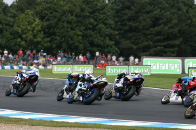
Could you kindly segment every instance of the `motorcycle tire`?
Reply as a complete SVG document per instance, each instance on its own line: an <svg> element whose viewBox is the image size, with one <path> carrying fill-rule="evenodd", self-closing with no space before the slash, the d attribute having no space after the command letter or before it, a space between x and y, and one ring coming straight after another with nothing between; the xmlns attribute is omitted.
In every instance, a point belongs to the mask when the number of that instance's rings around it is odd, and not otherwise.
<svg viewBox="0 0 196 130"><path fill-rule="evenodd" d="M170 98L168 94L167 94L162 98L161 103L164 104L168 104L170 101L169 102Z"/></svg>
<svg viewBox="0 0 196 130"><path fill-rule="evenodd" d="M133 97L136 91L136 87L133 85L129 86L128 85L128 90L126 94L125 95L122 91L121 96L121 100L123 101L127 101Z"/></svg>
<svg viewBox="0 0 196 130"><path fill-rule="evenodd" d="M63 88L58 94L56 99L58 100L56 101L61 101L65 98L63 98L64 92Z"/></svg>
<svg viewBox="0 0 196 130"><path fill-rule="evenodd" d="M23 84L23 88L20 92L19 90L17 96L20 97L22 97L29 92L30 86L31 86L30 83L26 82L26 84Z"/></svg>
<svg viewBox="0 0 196 130"><path fill-rule="evenodd" d="M184 104L184 106L187 107L191 106L193 103L193 99L189 96L185 99Z"/></svg>
<svg viewBox="0 0 196 130"><path fill-rule="evenodd" d="M74 101L74 97L70 95L69 96L67 100L68 104L72 104Z"/></svg>
<svg viewBox="0 0 196 130"><path fill-rule="evenodd" d="M188 107L184 113L184 117L187 119L191 119L191 118L195 117L196 110L191 109L194 107L190 106L189 109Z"/></svg>
<svg viewBox="0 0 196 130"><path fill-rule="evenodd" d="M10 96L11 94L11 90L12 89L8 88L5 93L5 96Z"/></svg>
<svg viewBox="0 0 196 130"><path fill-rule="evenodd" d="M111 89L106 89L106 91L104 95L104 99L106 100L110 100L112 97L112 93Z"/></svg>
<svg viewBox="0 0 196 130"><path fill-rule="evenodd" d="M90 95L85 96L83 100L83 102L85 105L89 105L95 101L98 97L99 93L99 90L95 88L90 90Z"/></svg>

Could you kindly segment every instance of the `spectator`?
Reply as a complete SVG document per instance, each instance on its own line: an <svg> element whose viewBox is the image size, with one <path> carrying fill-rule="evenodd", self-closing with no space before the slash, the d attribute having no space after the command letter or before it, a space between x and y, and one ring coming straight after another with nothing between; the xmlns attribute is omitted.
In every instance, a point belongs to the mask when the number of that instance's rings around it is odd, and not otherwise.
<svg viewBox="0 0 196 130"><path fill-rule="evenodd" d="M39 59L43 58L43 55L44 53L42 49L39 54Z"/></svg>
<svg viewBox="0 0 196 130"><path fill-rule="evenodd" d="M112 59L113 64L116 64L116 56L114 55L113 54Z"/></svg>
<svg viewBox="0 0 196 130"><path fill-rule="evenodd" d="M0 57L4 56L2 54L2 50L0 50Z"/></svg>
<svg viewBox="0 0 196 130"><path fill-rule="evenodd" d="M90 64L90 53L88 51L87 56L86 54L88 64Z"/></svg>
<svg viewBox="0 0 196 130"><path fill-rule="evenodd" d="M85 63L83 61L83 57L81 53L79 57L80 63L81 64Z"/></svg>
<svg viewBox="0 0 196 130"><path fill-rule="evenodd" d="M11 61L11 59L13 56L11 52L8 56L10 61Z"/></svg>
<svg viewBox="0 0 196 130"><path fill-rule="evenodd" d="M75 54L73 52L72 55L71 59L70 64L74 64L73 63L75 57Z"/></svg>
<svg viewBox="0 0 196 130"><path fill-rule="evenodd" d="M87 57L85 55L83 59L85 65L87 62Z"/></svg>
<svg viewBox="0 0 196 130"><path fill-rule="evenodd" d="M122 56L119 58L120 65L123 65L124 59Z"/></svg>
<svg viewBox="0 0 196 130"><path fill-rule="evenodd" d="M106 59L106 57L103 53L102 56L102 58L101 63L104 64Z"/></svg>
<svg viewBox="0 0 196 130"><path fill-rule="evenodd" d="M108 64L110 65L111 61L111 56L112 55L108 54L107 59Z"/></svg>
<svg viewBox="0 0 196 130"><path fill-rule="evenodd" d="M8 52L6 48L4 51L4 53L5 63L8 59L7 60L8 57Z"/></svg>
<svg viewBox="0 0 196 130"><path fill-rule="evenodd" d="M3 66L5 63L5 56L3 55L1 59L2 63Z"/></svg>
<svg viewBox="0 0 196 130"><path fill-rule="evenodd" d="M65 64L67 61L67 53L65 52L64 56L65 54Z"/></svg>
<svg viewBox="0 0 196 130"><path fill-rule="evenodd" d="M139 60L136 56L135 61L135 65L138 65L139 64Z"/></svg>
<svg viewBox="0 0 196 130"><path fill-rule="evenodd" d="M18 55L15 55L14 60L14 62L17 66L19 63L19 59ZM22 65L22 62L21 63Z"/></svg>
<svg viewBox="0 0 196 130"><path fill-rule="evenodd" d="M64 54L62 50L61 53L61 60L64 56Z"/></svg>
<svg viewBox="0 0 196 130"><path fill-rule="evenodd" d="M18 52L19 60L20 64L22 62L23 52L21 48Z"/></svg>
<svg viewBox="0 0 196 130"><path fill-rule="evenodd" d="M57 55L57 61L59 65L61 62L61 52L59 51Z"/></svg>
<svg viewBox="0 0 196 130"><path fill-rule="evenodd" d="M76 56L76 64L79 64L80 63L79 58L80 57Z"/></svg>
<svg viewBox="0 0 196 130"><path fill-rule="evenodd" d="M134 56L132 55L129 57L130 65L134 65Z"/></svg>
<svg viewBox="0 0 196 130"><path fill-rule="evenodd" d="M54 64L57 64L56 58L54 56L53 61L52 63Z"/></svg>

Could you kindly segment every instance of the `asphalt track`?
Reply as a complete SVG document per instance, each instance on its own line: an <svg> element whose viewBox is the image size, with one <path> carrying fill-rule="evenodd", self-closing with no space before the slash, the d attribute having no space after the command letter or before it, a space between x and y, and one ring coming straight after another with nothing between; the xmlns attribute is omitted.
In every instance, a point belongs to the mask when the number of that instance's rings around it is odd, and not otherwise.
<svg viewBox="0 0 196 130"><path fill-rule="evenodd" d="M108 101L103 100L101 101L96 101L90 105L85 105L77 102L72 104L68 104L65 100L58 102L56 99L57 93L64 87L65 80L51 79L45 79L41 78L39 83L37 87L37 91L34 93L31 92L23 97L17 97L14 95L7 97L5 95L5 91L11 83L13 77L6 77L0 76L0 109L7 109L21 111L52 114L67 115L77 116L92 117L126 120L144 121L157 122L170 123L191 124L195 124L196 118L190 119L184 119L184 112L186 108L180 104L172 104L162 105L160 101L163 96L169 91L165 90L158 90L154 89L144 88L140 96L135 96L128 101L123 101L116 99L112 99Z"/></svg>

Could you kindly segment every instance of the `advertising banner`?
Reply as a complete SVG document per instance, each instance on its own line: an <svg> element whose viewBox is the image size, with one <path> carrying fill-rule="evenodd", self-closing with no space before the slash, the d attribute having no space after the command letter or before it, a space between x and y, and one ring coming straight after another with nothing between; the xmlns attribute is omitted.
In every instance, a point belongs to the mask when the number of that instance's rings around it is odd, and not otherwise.
<svg viewBox="0 0 196 130"><path fill-rule="evenodd" d="M93 65L73 65L73 73L85 73L86 72L93 73Z"/></svg>
<svg viewBox="0 0 196 130"><path fill-rule="evenodd" d="M159 74L157 73L170 74L181 74L182 72L182 63L181 59L171 59L167 58L169 59L152 58L144 58L143 61L143 65L151 65L151 73L155 73Z"/></svg>
<svg viewBox="0 0 196 130"><path fill-rule="evenodd" d="M196 59L185 59L185 71L186 75L188 72L188 68L191 67L196 67Z"/></svg>
<svg viewBox="0 0 196 130"><path fill-rule="evenodd" d="M151 75L151 66L149 65L146 65L142 66L129 66L129 73L139 72L143 75Z"/></svg>
<svg viewBox="0 0 196 130"><path fill-rule="evenodd" d="M196 67L189 67L188 70L188 76L190 77L194 76L192 77L196 77Z"/></svg>
<svg viewBox="0 0 196 130"><path fill-rule="evenodd" d="M63 73L61 74L68 73L84 73L88 71L89 73L93 73L93 65L53 65L52 68L52 72L53 74L57 73L55 74L59 73L57 74Z"/></svg>
<svg viewBox="0 0 196 130"><path fill-rule="evenodd" d="M52 72L53 74L60 73L64 74L65 73L72 73L72 65L53 65L52 68Z"/></svg>
<svg viewBox="0 0 196 130"><path fill-rule="evenodd" d="M112 66L108 65L110 66L106 66L106 75L117 75L124 72L128 72L128 66Z"/></svg>

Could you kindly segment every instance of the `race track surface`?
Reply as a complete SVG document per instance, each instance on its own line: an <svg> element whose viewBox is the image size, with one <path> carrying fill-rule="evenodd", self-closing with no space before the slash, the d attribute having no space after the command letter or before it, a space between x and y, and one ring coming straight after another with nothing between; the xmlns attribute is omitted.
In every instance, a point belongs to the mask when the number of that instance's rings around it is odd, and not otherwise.
<svg viewBox="0 0 196 130"><path fill-rule="evenodd" d="M0 109L7 109L21 111L52 114L67 115L77 116L92 117L126 120L147 121L157 122L170 123L192 124L195 124L196 118L190 119L184 119L184 112L186 108L180 104L172 104L162 105L160 101L163 96L169 92L166 90L157 90L146 88L143 89L140 96L135 96L128 101L123 101L116 99L97 101L90 105L85 105L81 103L76 102L72 104L68 104L65 100L58 102L56 99L57 93L64 87L65 80L51 79L43 79L41 78L39 83L37 87L37 91L34 93L31 92L23 97L18 97L14 95L7 97L5 95L5 91L11 83L14 77L6 77L0 76Z"/></svg>

